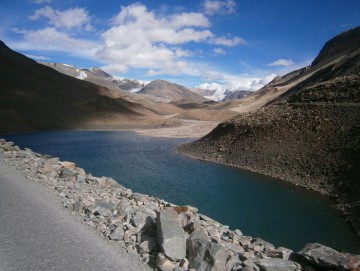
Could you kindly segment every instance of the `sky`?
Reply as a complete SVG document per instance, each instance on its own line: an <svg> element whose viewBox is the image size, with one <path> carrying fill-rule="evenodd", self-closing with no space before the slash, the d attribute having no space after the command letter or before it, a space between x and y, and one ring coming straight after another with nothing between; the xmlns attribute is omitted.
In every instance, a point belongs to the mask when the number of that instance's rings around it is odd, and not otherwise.
<svg viewBox="0 0 360 271"><path fill-rule="evenodd" d="M360 25L360 0L304 0L300 1L278 0L181 0L134 1L114 0L1 0L0 9L0 39L13 49L37 61L65 63L81 68L99 67L115 76L150 81L160 78L189 87L215 88L220 86L227 89L257 90L278 75L282 75L310 64L327 40L344 31Z"/></svg>

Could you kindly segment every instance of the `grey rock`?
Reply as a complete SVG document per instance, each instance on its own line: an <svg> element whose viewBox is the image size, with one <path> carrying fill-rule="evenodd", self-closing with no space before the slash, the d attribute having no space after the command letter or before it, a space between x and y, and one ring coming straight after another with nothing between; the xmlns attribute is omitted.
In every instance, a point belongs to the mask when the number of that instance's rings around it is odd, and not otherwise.
<svg viewBox="0 0 360 271"><path fill-rule="evenodd" d="M311 264L320 269L329 269L342 271L345 270L355 270L360 269L360 255L356 255L345 253L341 253L329 247L316 243L308 243L300 252L296 253L302 258Z"/></svg>
<svg viewBox="0 0 360 271"><path fill-rule="evenodd" d="M226 267L226 271L238 271L242 269L242 267L241 263L242 263L239 259L239 257L235 255L236 256L233 256L228 259L227 258Z"/></svg>
<svg viewBox="0 0 360 271"><path fill-rule="evenodd" d="M131 224L139 231L145 231L151 227L155 222L155 221L152 214L149 215L149 212L144 212L146 213L141 212L137 212L132 218L131 220Z"/></svg>
<svg viewBox="0 0 360 271"><path fill-rule="evenodd" d="M158 253L156 261L156 266L161 269L159 270L166 271L173 271L176 267L176 265L171 261L165 257L162 253Z"/></svg>
<svg viewBox="0 0 360 271"><path fill-rule="evenodd" d="M67 168L65 168L61 171L60 176L62 178L70 178L76 175L75 171L72 170Z"/></svg>
<svg viewBox="0 0 360 271"><path fill-rule="evenodd" d="M156 238L148 238L148 239L141 242L138 246L138 250L139 254L143 254L150 253L157 245L157 243Z"/></svg>
<svg viewBox="0 0 360 271"><path fill-rule="evenodd" d="M78 212L80 212L82 210L82 206L80 201L76 201L73 205L73 211Z"/></svg>
<svg viewBox="0 0 360 271"><path fill-rule="evenodd" d="M253 270L258 271L260 270L259 266L258 266L251 260L246 260L242 263L245 269L246 268L251 268Z"/></svg>
<svg viewBox="0 0 360 271"><path fill-rule="evenodd" d="M86 183L85 180L86 182L86 174L80 173L81 174L77 174L76 177L76 186L80 187Z"/></svg>
<svg viewBox="0 0 360 271"><path fill-rule="evenodd" d="M191 234L190 239L191 240L199 239L207 241L209 240L209 238L206 231L204 230L206 229L197 229Z"/></svg>
<svg viewBox="0 0 360 271"><path fill-rule="evenodd" d="M266 255L269 257L274 258L278 258L282 259L287 260L291 257L290 256L293 252L292 250L282 247L278 247L280 248L270 250L266 252Z"/></svg>
<svg viewBox="0 0 360 271"><path fill-rule="evenodd" d="M260 270L265 271L300 271L302 267L298 264L294 262L286 260L275 258L266 258L268 259L263 259L256 261L256 263L260 268Z"/></svg>
<svg viewBox="0 0 360 271"><path fill-rule="evenodd" d="M122 227L123 226L118 226L120 227L115 228L111 234L109 236L110 239L116 241L122 240L122 239L124 236L124 231Z"/></svg>
<svg viewBox="0 0 360 271"><path fill-rule="evenodd" d="M226 262L227 254L224 248L220 245L214 242L200 239L196 239L190 240L190 238L187 242L188 257L189 263L189 268L194 268L198 271L221 271L226 270Z"/></svg>
<svg viewBox="0 0 360 271"><path fill-rule="evenodd" d="M186 257L186 238L185 233L178 219L178 214L172 209L165 209L158 214L157 221L157 238L160 245L164 254L171 259L176 260L180 260Z"/></svg>
<svg viewBox="0 0 360 271"><path fill-rule="evenodd" d="M243 236L243 234L239 229L235 229L234 233L235 232L238 236Z"/></svg>

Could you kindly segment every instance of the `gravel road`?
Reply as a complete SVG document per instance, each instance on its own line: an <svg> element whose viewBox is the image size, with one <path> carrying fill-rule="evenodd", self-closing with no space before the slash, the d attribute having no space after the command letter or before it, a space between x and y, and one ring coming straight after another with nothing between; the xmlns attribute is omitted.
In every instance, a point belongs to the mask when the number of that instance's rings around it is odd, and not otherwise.
<svg viewBox="0 0 360 271"><path fill-rule="evenodd" d="M83 225L63 209L58 198L47 188L27 180L15 171L0 163L0 271L63 270L84 270L88 271L121 270L131 271L152 270L139 261L136 256L129 254L114 246Z"/></svg>

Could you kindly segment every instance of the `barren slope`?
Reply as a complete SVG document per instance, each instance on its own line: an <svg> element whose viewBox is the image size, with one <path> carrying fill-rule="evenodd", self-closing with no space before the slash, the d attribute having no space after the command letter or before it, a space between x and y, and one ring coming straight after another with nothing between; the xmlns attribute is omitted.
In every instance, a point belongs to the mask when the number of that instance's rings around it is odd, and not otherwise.
<svg viewBox="0 0 360 271"><path fill-rule="evenodd" d="M326 44L319 55L310 67L290 74L285 82L281 82L281 77L271 85L252 96L251 100L247 99L248 104L242 104L255 111L248 113L243 113L226 122L222 123L206 136L200 140L180 147L179 151L192 157L227 164L273 176L332 196L337 199L338 206L347 216L360 236L360 97L360 28L356 28L338 36ZM282 95L274 94L279 91Z"/></svg>

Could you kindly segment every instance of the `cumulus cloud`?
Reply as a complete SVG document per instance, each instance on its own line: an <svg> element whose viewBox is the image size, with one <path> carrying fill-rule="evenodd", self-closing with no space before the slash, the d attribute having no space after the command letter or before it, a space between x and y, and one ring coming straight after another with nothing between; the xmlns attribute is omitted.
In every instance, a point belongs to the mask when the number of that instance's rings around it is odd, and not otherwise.
<svg viewBox="0 0 360 271"><path fill-rule="evenodd" d="M178 47L189 42L204 43L226 46L234 46L245 43L240 37L217 37L208 29L211 25L209 20L204 14L191 12L191 13L182 12L165 16L159 16L142 4L138 3L127 6L123 6L119 14L112 19L112 27L102 34L104 46L95 54L98 59L109 63L109 69L115 69L117 66L119 72L125 71L129 68L149 68L148 75L169 74L173 75L182 73L187 64L183 58L192 54L191 53Z"/></svg>
<svg viewBox="0 0 360 271"><path fill-rule="evenodd" d="M226 55L226 52L221 48L214 48L213 51L216 55Z"/></svg>
<svg viewBox="0 0 360 271"><path fill-rule="evenodd" d="M227 14L236 13L237 5L235 1L233 0L229 0L221 1L205 0L203 4L204 12L207 15L214 15L218 14L223 15Z"/></svg>
<svg viewBox="0 0 360 271"><path fill-rule="evenodd" d="M75 52L82 55L93 55L95 49L99 46L95 43L87 40L77 39L71 37L65 33L59 31L54 28L51 27L31 32L27 32L24 36L25 43L20 46L24 48L29 47L28 49L60 51Z"/></svg>
<svg viewBox="0 0 360 271"><path fill-rule="evenodd" d="M295 61L294 63L293 60L289 59L279 59L273 62L268 64L267 66L282 66L286 67L295 65Z"/></svg>
<svg viewBox="0 0 360 271"><path fill-rule="evenodd" d="M30 16L30 20L38 20L42 18L48 19L50 24L57 28L63 28L68 29L79 28L87 30L91 30L92 28L90 21L90 17L87 10L83 8L75 8L62 11L58 10L55 10L49 6L36 10L34 14Z"/></svg>

